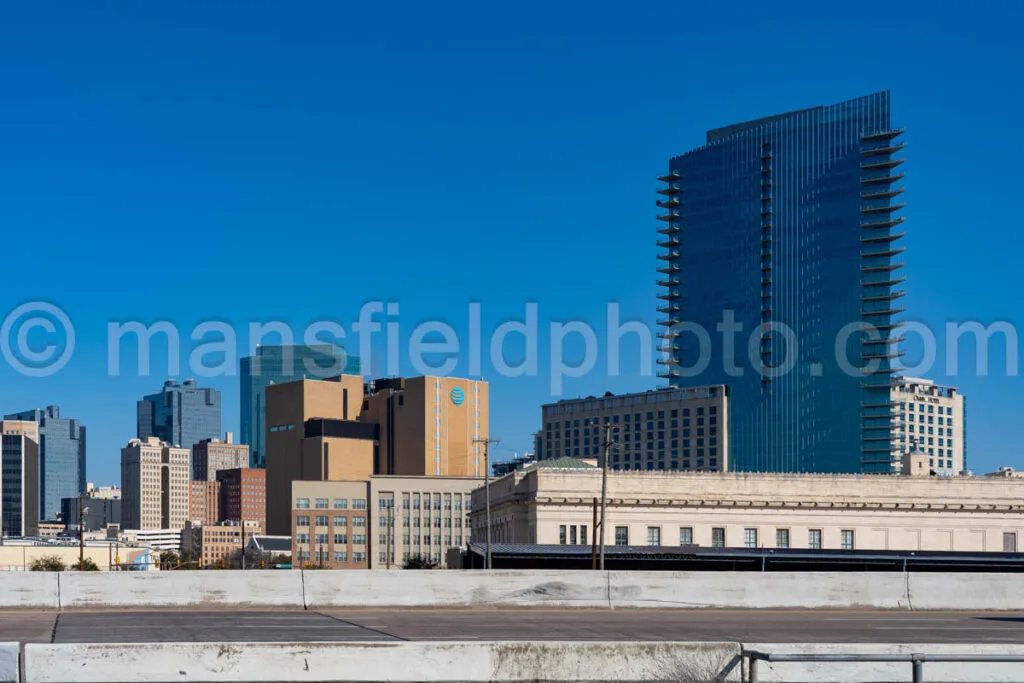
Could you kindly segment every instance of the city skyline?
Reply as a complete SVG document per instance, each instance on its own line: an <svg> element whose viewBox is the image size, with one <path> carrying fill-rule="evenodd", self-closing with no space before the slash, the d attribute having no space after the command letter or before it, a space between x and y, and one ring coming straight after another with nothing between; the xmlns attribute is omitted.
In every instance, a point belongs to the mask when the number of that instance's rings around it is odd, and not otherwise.
<svg viewBox="0 0 1024 683"><path fill-rule="evenodd" d="M163 344L157 341L148 377L124 363L120 376L108 374L107 324L123 320L172 320L184 331L211 320L227 320L240 330L253 320L284 319L296 329L321 318L354 320L367 299L400 303L405 334L420 320L448 319L463 335L470 301L483 303L485 332L523 316L526 301L540 304L542 350L548 347L547 321L585 320L602 330L607 302L619 302L622 316L655 330L651 192L666 157L699 146L708 129L890 88L899 126L907 126L907 202L913 209L906 306L917 320L937 331L949 320L1018 321L1023 316L1010 257L1022 239L1013 222L1015 138L976 135L980 125L1010 131L1021 99L990 64L1004 62L1001 44L1013 44L1010 21L957 17L965 35L954 44L906 8L892 9L892 20L906 26L902 40L883 51L861 49L878 36L875 26L815 21L793 8L740 13L731 21L741 35L775 35L765 73L748 66L764 61L758 41L730 49L696 28L719 17L709 8L660 7L619 16L601 12L549 11L544 24L513 15L504 32L482 43L454 12L415 12L398 23L370 8L352 17L328 7L313 24L263 9L240 18L215 7L201 26L144 7L125 12L73 8L53 18L29 6L11 9L0 42L0 75L20 105L0 113L8 138L0 179L9 190L1 215L14 229L53 236L46 258L17 259L6 271L0 314L28 301L51 301L76 323L77 351L66 367L51 377L28 378L0 360L0 412L56 404L89 426L88 479L117 482L118 452L135 432L134 402L172 375ZM503 377L486 361L480 372L492 385L492 434L503 439L495 458L530 450L539 405L563 398L647 390L659 382L638 370L636 338L626 337L620 374L608 377L603 353L587 376L567 379L561 396L551 395L547 366L535 376ZM1019 378L1007 375L1001 352L992 353L989 376L979 376L965 347L958 374L924 373L939 384L956 386L971 399L971 467L981 472L1021 462L1010 428L1019 410ZM154 278L144 287L125 286L125 266L156 254L177 256L174 284ZM197 377L224 395L222 430L240 433L238 376ZM409 184L398 181L408 159L429 160L430 171ZM45 51L28 38L42 24L61 48ZM418 208L414 221L390 209L401 185L403 201ZM337 255L372 262L353 269L317 261ZM338 25L368 28L346 41L329 39ZM384 330L372 341L375 362L387 358ZM500 250L480 252L484 224ZM622 36L616 48L591 54L610 35ZM362 63L357 78L340 78L342 65ZM402 96L383 86L398 78L409 84ZM198 52L171 59L183 39ZM396 48L384 28L411 38ZM384 377L378 363L367 363L365 377ZM301 258L282 258L292 243L302 245ZM921 355L920 344L909 340L907 361ZM452 71L452 54L474 57ZM430 259L441 251L453 257L441 266ZM450 374L472 376L464 360ZM413 375L403 355L401 375Z"/></svg>

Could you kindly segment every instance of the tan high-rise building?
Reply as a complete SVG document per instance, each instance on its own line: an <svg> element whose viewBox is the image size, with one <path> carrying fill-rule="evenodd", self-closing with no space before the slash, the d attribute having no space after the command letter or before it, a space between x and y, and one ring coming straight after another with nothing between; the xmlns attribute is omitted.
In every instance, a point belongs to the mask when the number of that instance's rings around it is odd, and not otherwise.
<svg viewBox="0 0 1024 683"><path fill-rule="evenodd" d="M267 492L267 533L271 535L288 535L291 530L291 483L297 480L366 480L373 474L376 443L376 426L356 421L363 398L363 382L361 376L343 375L326 381L304 380L269 386L266 391L266 422L265 447Z"/></svg>
<svg viewBox="0 0 1024 683"><path fill-rule="evenodd" d="M192 450L192 479L197 480L216 481L217 471L249 467L250 461L248 445L234 443L233 432L227 432L224 440L216 439L205 439L193 445Z"/></svg>
<svg viewBox="0 0 1024 683"><path fill-rule="evenodd" d="M190 490L189 511L188 520L203 525L215 524L223 519L221 512L221 483L217 481L201 481L193 480L189 482Z"/></svg>
<svg viewBox="0 0 1024 683"><path fill-rule="evenodd" d="M182 529L189 515L190 487L190 453L188 449L173 447L154 437L143 439L132 439L121 452L122 504L122 528L135 530Z"/></svg>
<svg viewBox="0 0 1024 683"><path fill-rule="evenodd" d="M484 448L482 442L489 436L489 386L487 382L457 378L424 376L406 379L401 378L377 380L369 384L360 419L380 425L380 442L375 473L402 476L484 476Z"/></svg>
<svg viewBox="0 0 1024 683"><path fill-rule="evenodd" d="M38 423L31 421L0 420L0 437L2 441L2 457L0 473L0 534L13 537L36 536L39 532L40 503L39 480L39 430Z"/></svg>
<svg viewBox="0 0 1024 683"><path fill-rule="evenodd" d="M906 470L907 466L901 464L907 454L918 451L927 455L929 471L939 475L954 475L966 470L966 437L964 403L965 397L955 387L938 385L931 380L907 377L891 391L894 421L892 458L894 470Z"/></svg>

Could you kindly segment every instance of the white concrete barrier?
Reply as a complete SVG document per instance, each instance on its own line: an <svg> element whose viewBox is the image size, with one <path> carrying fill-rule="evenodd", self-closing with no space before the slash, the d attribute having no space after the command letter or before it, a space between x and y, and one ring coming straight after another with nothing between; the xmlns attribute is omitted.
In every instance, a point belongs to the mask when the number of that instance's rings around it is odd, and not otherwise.
<svg viewBox="0 0 1024 683"><path fill-rule="evenodd" d="M25 683L109 683L313 681L324 682L375 681L407 682L502 681L710 681L723 673L722 681L741 681L740 648L736 643L484 642L474 643L428 642L345 643L231 644L187 643L132 645L30 645L25 646Z"/></svg>
<svg viewBox="0 0 1024 683"><path fill-rule="evenodd" d="M910 573L909 578L909 597L913 610L945 609L966 610L1024 610L1024 573L997 573L993 574L971 573Z"/></svg>
<svg viewBox="0 0 1024 683"><path fill-rule="evenodd" d="M19 643L0 643L0 683L19 683Z"/></svg>
<svg viewBox="0 0 1024 683"><path fill-rule="evenodd" d="M611 607L714 608L851 608L907 609L906 579L903 573L861 572L818 573L814 572L631 572L613 571L609 578Z"/></svg>
<svg viewBox="0 0 1024 683"><path fill-rule="evenodd" d="M1 572L0 577L0 609L19 608L44 609L59 609L58 592L58 574L51 572Z"/></svg>
<svg viewBox="0 0 1024 683"><path fill-rule="evenodd" d="M789 662L771 663L762 661L757 664L759 683L788 683L812 681L819 683L847 683L851 681L874 683L911 680L913 665L909 662L824 662L807 663ZM898 645L876 644L802 644L784 643L778 644L746 643L743 649L778 654L899 654L1024 655L1024 645L1000 644L959 644L947 643ZM993 683L1024 681L1024 663L984 663L926 662L923 669L924 680L933 683L947 682L970 683L980 682Z"/></svg>
<svg viewBox="0 0 1024 683"><path fill-rule="evenodd" d="M297 571L208 571L142 572L69 572L60 574L60 605L61 609L86 607L181 607L211 605L246 606L303 607L302 573Z"/></svg>
<svg viewBox="0 0 1024 683"><path fill-rule="evenodd" d="M608 586L606 573L590 571L518 571L506 570L484 571L395 571L367 570L363 571L306 571L304 578L305 601L308 608L394 606L431 606L542 605L568 607L608 607Z"/></svg>

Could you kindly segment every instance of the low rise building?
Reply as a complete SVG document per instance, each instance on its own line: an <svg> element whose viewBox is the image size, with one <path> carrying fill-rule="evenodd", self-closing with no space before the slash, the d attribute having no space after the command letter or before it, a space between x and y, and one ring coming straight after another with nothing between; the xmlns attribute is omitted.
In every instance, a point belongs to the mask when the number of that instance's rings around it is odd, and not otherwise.
<svg viewBox="0 0 1024 683"><path fill-rule="evenodd" d="M109 486L97 486L92 482L87 482L86 487L86 493L88 497L103 499L121 499L121 491L119 487L115 485Z"/></svg>
<svg viewBox="0 0 1024 683"><path fill-rule="evenodd" d="M225 566L238 565L241 551L245 548L251 537L259 533L259 527L253 522L238 523L234 522L225 522L209 525L199 525L189 521L182 532L182 552L188 553L201 560L201 566L221 565Z"/></svg>
<svg viewBox="0 0 1024 683"><path fill-rule="evenodd" d="M690 545L710 547L1007 552L1017 552L1024 529L1024 480L1011 478L874 475L838 475L611 471L608 475L608 498L604 542L609 545L671 546ZM493 542L548 544L592 544L594 506L601 496L601 470L582 463L543 461L491 482L491 525ZM483 542L485 535L483 488L473 491L473 542Z"/></svg>
<svg viewBox="0 0 1024 683"><path fill-rule="evenodd" d="M171 529L150 529L144 530L128 529L121 531L121 539L125 542L135 546L144 546L159 551L172 550L177 552L181 549L182 530L177 528Z"/></svg>
<svg viewBox="0 0 1024 683"><path fill-rule="evenodd" d="M609 466L617 470L684 470L729 471L728 416L728 387L717 385L696 388L673 387L636 393L564 400L542 406L542 429L535 438L538 459L601 457L607 436L611 442ZM607 435L605 425L611 427Z"/></svg>
<svg viewBox="0 0 1024 683"><path fill-rule="evenodd" d="M444 566L448 547L462 547L468 540L468 516L471 491L482 482L476 477L419 477L375 476L366 481L293 481L292 508L293 562L295 566L315 565L334 569L381 568L401 569L411 557L423 557Z"/></svg>
<svg viewBox="0 0 1024 683"><path fill-rule="evenodd" d="M81 516L81 526L87 531L97 531L103 529L112 524L121 524L121 500L117 498L98 497L70 498L61 498L61 518L63 522L62 526L75 530L79 530L79 520Z"/></svg>

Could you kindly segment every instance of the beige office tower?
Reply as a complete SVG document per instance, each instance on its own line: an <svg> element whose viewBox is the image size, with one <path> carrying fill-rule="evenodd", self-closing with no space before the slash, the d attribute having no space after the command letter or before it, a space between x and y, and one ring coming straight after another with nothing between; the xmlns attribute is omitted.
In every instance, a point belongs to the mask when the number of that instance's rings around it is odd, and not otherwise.
<svg viewBox="0 0 1024 683"><path fill-rule="evenodd" d="M0 535L11 537L35 536L39 534L40 511L39 472L39 438L38 423L34 421L0 420L0 435L2 439L2 460L0 470Z"/></svg>
<svg viewBox="0 0 1024 683"><path fill-rule="evenodd" d="M122 528L138 530L183 529L189 514L190 490L190 453L188 449L174 447L154 437L143 439L133 439L121 450L122 506Z"/></svg>
<svg viewBox="0 0 1024 683"><path fill-rule="evenodd" d="M907 377L892 389L893 417L894 422L892 456L894 471L905 471L909 468L903 463L906 453L919 452L927 456L929 471L938 475L954 475L966 470L966 434L964 397L955 387L938 385L931 380Z"/></svg>
<svg viewBox="0 0 1024 683"><path fill-rule="evenodd" d="M377 380L369 384L369 391L363 403L361 421L379 424L379 447L375 473L402 476L482 477L484 473L484 441L489 437L489 387L487 382L456 378L427 376L407 379L398 378Z"/></svg>
<svg viewBox="0 0 1024 683"><path fill-rule="evenodd" d="M363 401L363 381L360 376L343 375L329 380L304 380L269 386L266 391L266 429L265 438L267 531L269 535L288 535L291 531L291 487L294 480L366 480L373 474L377 431L376 426L356 421Z"/></svg>
<svg viewBox="0 0 1024 683"><path fill-rule="evenodd" d="M250 457L249 446L234 443L234 436L232 432L227 432L224 439L205 439L200 441L192 446L192 479L213 482L217 480L217 471L228 470L250 467Z"/></svg>

